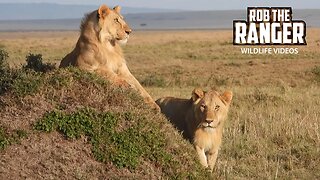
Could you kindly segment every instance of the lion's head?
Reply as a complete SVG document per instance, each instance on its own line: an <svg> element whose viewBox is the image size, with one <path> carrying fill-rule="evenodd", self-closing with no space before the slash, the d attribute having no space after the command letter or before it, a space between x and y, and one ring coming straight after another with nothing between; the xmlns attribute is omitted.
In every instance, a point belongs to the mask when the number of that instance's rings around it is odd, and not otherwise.
<svg viewBox="0 0 320 180"><path fill-rule="evenodd" d="M222 94L217 93L219 92L213 90L206 92L198 88L195 88L192 93L193 109L197 126L198 128L202 128L205 130L211 130L219 126L224 119L226 118L229 106L231 102L232 98L232 92L228 91L227 91Z"/></svg>
<svg viewBox="0 0 320 180"><path fill-rule="evenodd" d="M101 43L107 42L105 41L113 43L116 42L119 44L124 44L128 41L129 35L132 31L131 29L124 19L124 18L120 13L121 7L117 6L112 9L105 5L101 5L98 10L95 11L86 16L81 26L82 31L90 31L90 32L94 31L97 36L97 40L98 38Z"/></svg>

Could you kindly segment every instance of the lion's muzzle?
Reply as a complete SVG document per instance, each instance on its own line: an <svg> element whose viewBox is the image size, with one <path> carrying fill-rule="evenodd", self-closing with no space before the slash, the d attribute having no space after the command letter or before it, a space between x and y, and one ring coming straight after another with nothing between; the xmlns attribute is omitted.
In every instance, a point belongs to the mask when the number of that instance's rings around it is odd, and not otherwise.
<svg viewBox="0 0 320 180"><path fill-rule="evenodd" d="M221 123L216 120L211 119L207 119L202 123L202 127L205 128L215 128Z"/></svg>

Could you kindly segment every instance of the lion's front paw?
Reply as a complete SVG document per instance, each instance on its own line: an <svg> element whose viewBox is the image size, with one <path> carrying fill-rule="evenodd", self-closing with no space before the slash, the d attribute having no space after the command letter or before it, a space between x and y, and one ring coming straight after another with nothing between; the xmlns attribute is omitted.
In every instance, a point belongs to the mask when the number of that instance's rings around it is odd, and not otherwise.
<svg viewBox="0 0 320 180"><path fill-rule="evenodd" d="M146 102L151 108L153 110L158 113L162 112L161 111L160 107L152 100L152 101L147 100Z"/></svg>
<svg viewBox="0 0 320 180"><path fill-rule="evenodd" d="M160 107L155 103L154 102L151 104L151 108L157 112L158 113L162 112L161 111Z"/></svg>

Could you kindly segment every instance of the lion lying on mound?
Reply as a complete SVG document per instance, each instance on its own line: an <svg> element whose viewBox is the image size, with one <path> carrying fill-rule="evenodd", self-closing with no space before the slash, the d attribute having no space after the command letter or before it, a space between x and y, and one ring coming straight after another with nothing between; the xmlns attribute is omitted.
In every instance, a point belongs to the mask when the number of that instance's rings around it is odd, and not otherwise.
<svg viewBox="0 0 320 180"><path fill-rule="evenodd" d="M129 86L137 90L148 104L157 109L159 108L151 97L131 73L128 68L119 44L126 44L127 41L132 30L130 28L125 21L120 13L120 7L117 6L110 10L106 5L101 5L98 10L96 10L87 15L82 21L81 28L81 33L75 48L74 50L64 57L61 62L59 67L76 66L80 68L91 72L95 72L107 78L111 83L119 85Z"/></svg>
<svg viewBox="0 0 320 180"><path fill-rule="evenodd" d="M200 163L205 167L209 167L212 172L217 158L218 152L222 139L223 125L227 115L232 98L232 92L228 91L224 92L221 96L218 92L212 90L206 93L197 87L192 93L192 99L182 99L170 97L160 98L155 102L160 106L161 110L166 116L179 130L183 132L184 137L191 141L194 145L200 159Z"/></svg>

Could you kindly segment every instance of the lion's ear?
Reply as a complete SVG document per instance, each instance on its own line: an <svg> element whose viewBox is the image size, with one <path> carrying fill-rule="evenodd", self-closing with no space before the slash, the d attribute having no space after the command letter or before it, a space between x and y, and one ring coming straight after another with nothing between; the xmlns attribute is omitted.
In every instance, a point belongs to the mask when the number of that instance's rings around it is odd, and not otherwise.
<svg viewBox="0 0 320 180"><path fill-rule="evenodd" d="M199 88L195 88L192 93L192 99L194 102L198 100L199 99L204 97L204 91L203 90Z"/></svg>
<svg viewBox="0 0 320 180"><path fill-rule="evenodd" d="M227 104L225 105L229 105L231 102L233 95L234 94L230 91L226 91L220 96L221 100L222 100Z"/></svg>
<svg viewBox="0 0 320 180"><path fill-rule="evenodd" d="M112 9L119 14L120 14L121 8L120 6L116 6Z"/></svg>
<svg viewBox="0 0 320 180"><path fill-rule="evenodd" d="M107 6L104 4L100 6L98 10L98 12L99 18L100 18L104 19L110 12L111 11L108 6Z"/></svg>

